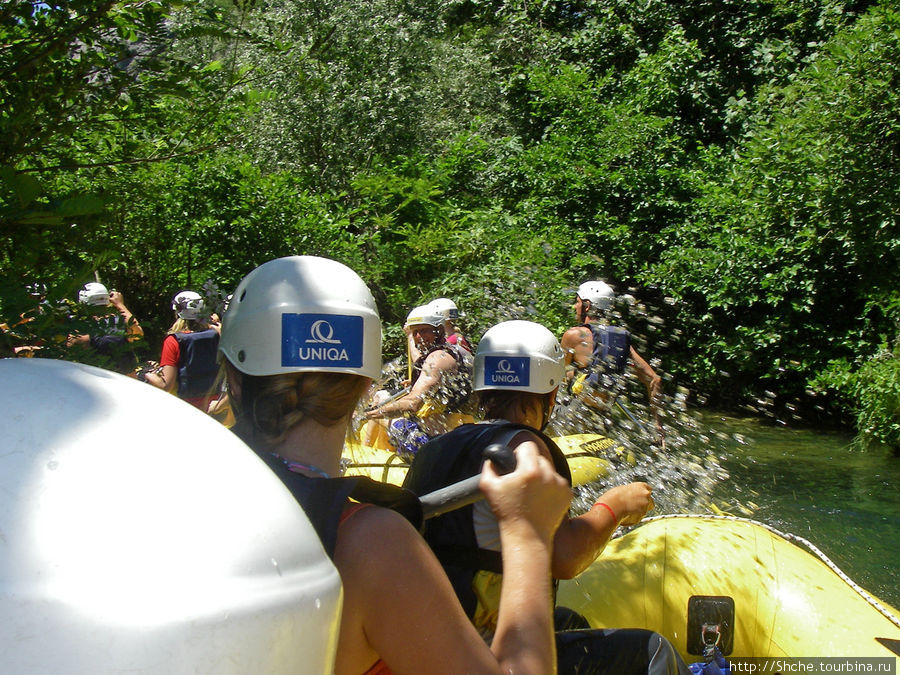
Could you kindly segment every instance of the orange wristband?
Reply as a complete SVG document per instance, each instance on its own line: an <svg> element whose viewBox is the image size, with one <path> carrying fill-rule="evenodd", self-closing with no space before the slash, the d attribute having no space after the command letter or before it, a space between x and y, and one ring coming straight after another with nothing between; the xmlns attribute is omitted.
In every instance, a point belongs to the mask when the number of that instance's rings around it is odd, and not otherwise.
<svg viewBox="0 0 900 675"><path fill-rule="evenodd" d="M596 502L594 506L599 506L605 508L609 512L613 519L616 524L618 524L619 520L612 508L608 504L601 502Z"/></svg>

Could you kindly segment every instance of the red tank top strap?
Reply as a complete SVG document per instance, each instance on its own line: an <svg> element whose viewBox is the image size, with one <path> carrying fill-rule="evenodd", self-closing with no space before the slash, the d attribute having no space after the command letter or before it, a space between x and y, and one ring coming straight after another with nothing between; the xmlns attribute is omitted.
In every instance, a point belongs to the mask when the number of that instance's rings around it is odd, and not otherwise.
<svg viewBox="0 0 900 675"><path fill-rule="evenodd" d="M341 524L353 515L364 508L371 506L371 504L351 502L350 501L344 509L339 519L339 524Z"/></svg>
<svg viewBox="0 0 900 675"><path fill-rule="evenodd" d="M392 675L392 671L390 669L383 660L380 659L374 663L363 675Z"/></svg>

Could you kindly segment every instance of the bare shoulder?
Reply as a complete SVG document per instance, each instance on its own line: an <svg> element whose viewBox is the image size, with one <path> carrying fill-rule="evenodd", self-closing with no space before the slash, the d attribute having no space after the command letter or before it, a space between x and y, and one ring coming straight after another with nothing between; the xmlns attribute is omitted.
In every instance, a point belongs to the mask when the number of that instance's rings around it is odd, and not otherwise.
<svg viewBox="0 0 900 675"><path fill-rule="evenodd" d="M366 507L358 511L344 522L339 531L335 559L345 591L341 631L341 647L336 666L336 673L361 672L379 656L396 672L471 672L473 662L478 672L485 672L491 656L466 617L440 564L413 526L397 513L378 507Z"/></svg>
<svg viewBox="0 0 900 675"><path fill-rule="evenodd" d="M430 552L426 543L411 523L398 513L382 507L368 506L359 510L343 522L339 530L334 562L342 573L357 574L368 576L382 572L392 575L411 561Z"/></svg>
<svg viewBox="0 0 900 675"><path fill-rule="evenodd" d="M575 326L565 331L561 339L561 345L565 348L567 345L571 347L572 346L583 343L592 338L592 334L590 330L583 326Z"/></svg>
<svg viewBox="0 0 900 675"><path fill-rule="evenodd" d="M440 370L446 370L456 367L456 359L444 349L438 349L429 354L425 361L425 366Z"/></svg>
<svg viewBox="0 0 900 675"><path fill-rule="evenodd" d="M339 550L335 552L337 557L344 550L351 553L355 550L366 550L369 554L372 550L366 548L379 542L384 543L387 539L401 541L417 540L421 538L411 524L402 516L398 513L389 509L375 506L367 506L358 510L341 524L339 532Z"/></svg>

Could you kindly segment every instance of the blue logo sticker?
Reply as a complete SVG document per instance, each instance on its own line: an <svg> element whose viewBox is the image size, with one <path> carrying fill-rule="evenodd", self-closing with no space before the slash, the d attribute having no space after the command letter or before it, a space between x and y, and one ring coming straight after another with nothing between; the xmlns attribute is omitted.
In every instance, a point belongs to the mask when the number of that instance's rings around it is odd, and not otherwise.
<svg viewBox="0 0 900 675"><path fill-rule="evenodd" d="M358 368L362 366L363 356L363 318L359 316L319 314L282 314L282 367L339 367Z"/></svg>
<svg viewBox="0 0 900 675"><path fill-rule="evenodd" d="M530 386L530 357L485 356L484 386Z"/></svg>

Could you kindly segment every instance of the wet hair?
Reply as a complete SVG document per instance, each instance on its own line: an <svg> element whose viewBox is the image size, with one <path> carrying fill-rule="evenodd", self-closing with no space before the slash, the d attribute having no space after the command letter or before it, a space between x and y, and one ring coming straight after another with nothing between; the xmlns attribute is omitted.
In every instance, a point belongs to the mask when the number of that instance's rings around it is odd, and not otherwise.
<svg viewBox="0 0 900 675"><path fill-rule="evenodd" d="M232 405L239 420L252 428L254 438L261 440L268 445L274 445L282 441L289 430L306 419L311 419L324 426L330 426L347 421L371 382L368 378L354 374L323 372L307 372L268 376L241 376L241 401L232 400Z"/></svg>
<svg viewBox="0 0 900 675"><path fill-rule="evenodd" d="M519 419L526 416L531 408L537 405L541 411L542 419L548 419L552 400L553 392L541 394L536 393L519 391L486 390L478 392L478 403L483 419Z"/></svg>

